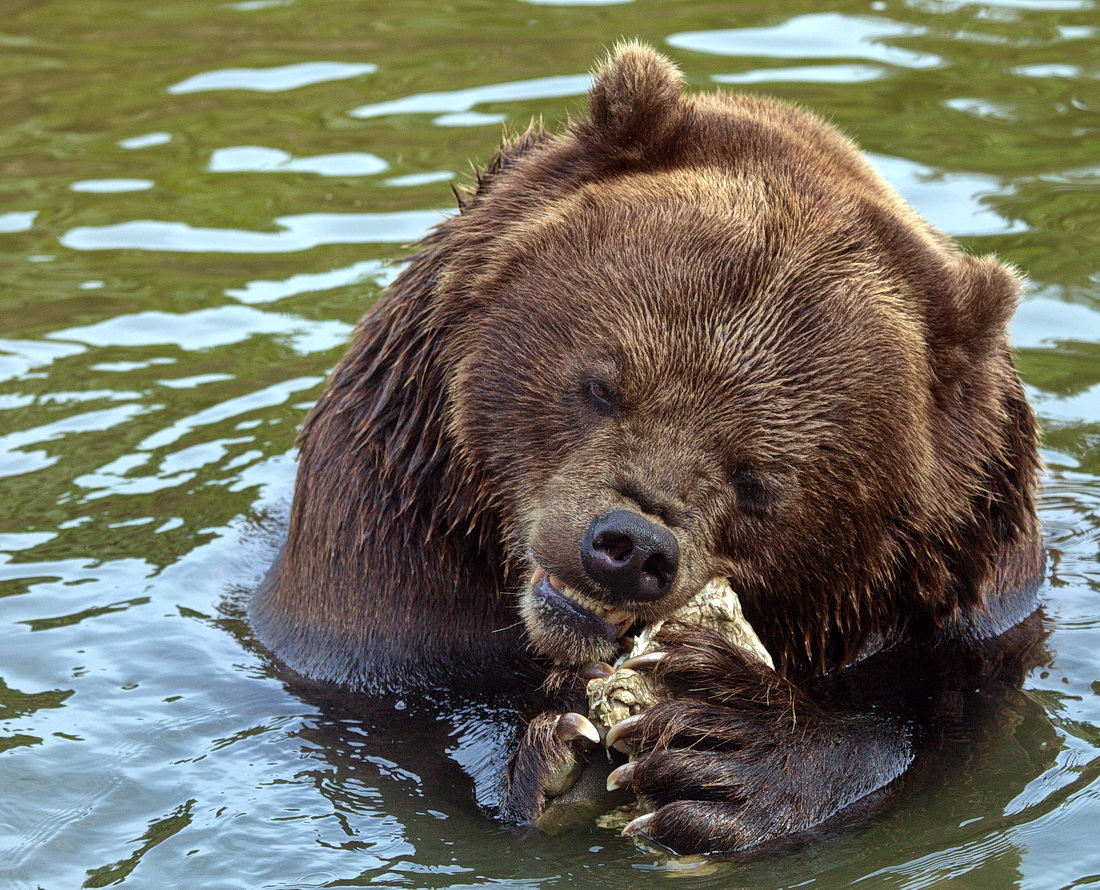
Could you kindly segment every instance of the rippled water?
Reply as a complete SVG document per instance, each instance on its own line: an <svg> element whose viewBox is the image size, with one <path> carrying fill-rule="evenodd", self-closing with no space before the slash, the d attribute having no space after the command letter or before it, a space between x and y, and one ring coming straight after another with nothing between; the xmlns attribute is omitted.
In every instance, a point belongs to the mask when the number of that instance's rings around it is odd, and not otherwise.
<svg viewBox="0 0 1100 890"><path fill-rule="evenodd" d="M845 886L1075 887L1100 882L1100 45L1100 16L1093 0L626 2L622 0L393 0L387 4L330 0L3 0L0 18L0 831L0 886L264 887ZM976 250L995 251L1027 270L1031 284L1013 329L1021 370L1043 422L1049 474L1042 507L1052 566L1045 594L1050 658L944 781L856 832L782 859L743 866L665 862L598 828L551 838L498 826L478 813L469 777L493 751L462 714L443 722L417 703L360 704L303 693L277 679L240 618L241 597L269 557L292 481L294 431L362 311L394 273L383 263L454 206L447 184L487 157L503 123L520 128L535 113L554 124L581 107L590 62L621 35L644 37L680 61L694 87L761 90L805 103L855 135L887 177L929 218Z"/></svg>

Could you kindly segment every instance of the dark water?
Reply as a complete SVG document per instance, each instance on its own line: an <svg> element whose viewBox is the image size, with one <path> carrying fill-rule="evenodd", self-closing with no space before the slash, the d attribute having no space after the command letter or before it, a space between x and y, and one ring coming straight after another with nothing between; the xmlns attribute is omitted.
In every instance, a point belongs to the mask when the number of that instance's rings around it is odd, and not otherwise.
<svg viewBox="0 0 1100 890"><path fill-rule="evenodd" d="M697 2L353 0L0 0L0 887L459 887L1071 887L1100 883L1100 15L1092 0ZM1042 507L1052 565L1045 596L1051 656L938 785L857 832L780 860L741 866L664 861L599 828L549 838L504 828L478 814L466 773L488 754L470 722L439 722L416 703L388 703L371 713L298 695L275 676L239 617L240 597L266 561L292 479L294 431L359 315L393 273L382 265L453 205L447 184L487 157L503 123L519 128L540 112L552 125L580 107L590 62L621 35L644 37L679 60L697 90L720 85L787 96L825 114L857 138L892 182L935 222L976 251L995 251L1029 272L1028 294L1013 328L1020 368L1043 421L1049 474Z"/></svg>

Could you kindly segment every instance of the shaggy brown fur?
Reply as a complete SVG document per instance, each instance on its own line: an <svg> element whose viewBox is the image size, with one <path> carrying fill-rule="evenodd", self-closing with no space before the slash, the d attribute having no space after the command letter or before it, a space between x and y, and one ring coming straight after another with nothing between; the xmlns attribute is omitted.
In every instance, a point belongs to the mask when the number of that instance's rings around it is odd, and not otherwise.
<svg viewBox="0 0 1100 890"><path fill-rule="evenodd" d="M537 686L543 660L572 665L608 658L617 647L606 623L536 592L528 579L539 566L590 604L607 602L645 622L668 615L714 576L728 576L780 673L764 679L733 655L704 659L688 694L674 681L682 661L665 670L674 698L654 712L636 744L663 757L639 764L634 787L664 805L646 831L677 849L738 849L811 828L898 776L911 758L905 713L871 719L813 693L854 663L901 645L928 652L969 651L1032 613L1043 563L1035 516L1036 426L1011 363L1004 329L1017 301L1018 279L995 259L965 255L898 198L844 136L807 112L764 98L733 95L684 96L679 71L646 47L627 43L596 73L588 115L554 137L534 128L501 148L456 216L438 225L389 291L364 318L354 342L306 422L287 545L252 605L258 635L281 660L303 675L374 691L418 683L473 684L506 674ZM582 539L594 518L627 508L674 535L678 554L675 578L657 600L617 600L585 569ZM534 765L554 758L531 755L532 733L514 764L505 813L529 818L544 806ZM744 747L728 734L746 732L779 754L701 764L697 735L709 725L730 751ZM785 795L802 815L784 820L776 801ZM781 728L795 710L806 715L797 732ZM835 751L875 750L864 762Z"/></svg>

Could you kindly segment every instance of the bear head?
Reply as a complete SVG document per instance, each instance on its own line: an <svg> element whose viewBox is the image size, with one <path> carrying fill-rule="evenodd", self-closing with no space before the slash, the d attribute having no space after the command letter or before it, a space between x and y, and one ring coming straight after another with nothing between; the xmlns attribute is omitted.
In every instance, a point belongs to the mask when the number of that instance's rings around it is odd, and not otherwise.
<svg viewBox="0 0 1100 890"><path fill-rule="evenodd" d="M619 48L596 73L587 116L558 138L532 131L498 157L440 244L445 254L434 288L433 330L447 332L440 347L448 434L456 444L454 457L491 510L518 580L521 614L534 649L561 662L607 659L627 628L669 615L716 575L729 577L763 639L789 668L820 671L852 659L869 639L888 637L911 620L943 621L983 596L999 545L1026 526L1035 467L1033 422L1011 365L1004 331L1019 289L1013 272L991 259L967 257L905 205L841 134L806 112L769 100L735 95L684 96L680 73L656 52L631 43Z"/></svg>

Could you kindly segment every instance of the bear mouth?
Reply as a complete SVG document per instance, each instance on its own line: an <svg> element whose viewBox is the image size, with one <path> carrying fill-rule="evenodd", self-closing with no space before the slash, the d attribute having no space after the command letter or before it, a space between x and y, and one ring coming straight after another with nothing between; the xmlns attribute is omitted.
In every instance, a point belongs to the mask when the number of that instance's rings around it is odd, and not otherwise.
<svg viewBox="0 0 1100 890"><path fill-rule="evenodd" d="M550 611L557 620L579 632L590 634L610 642L616 641L623 637L635 621L634 613L620 609L583 594L567 585L559 578L549 573L540 566L536 566L530 582L530 593L542 605L540 611Z"/></svg>

